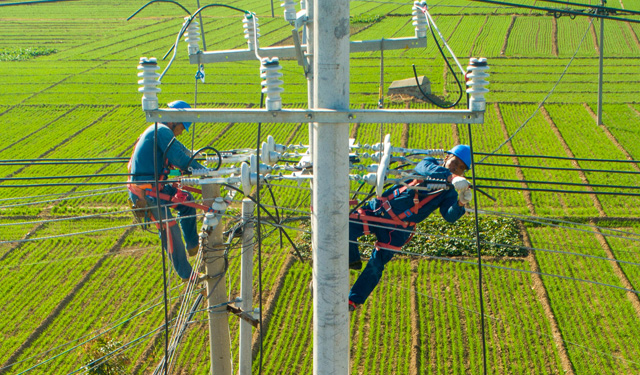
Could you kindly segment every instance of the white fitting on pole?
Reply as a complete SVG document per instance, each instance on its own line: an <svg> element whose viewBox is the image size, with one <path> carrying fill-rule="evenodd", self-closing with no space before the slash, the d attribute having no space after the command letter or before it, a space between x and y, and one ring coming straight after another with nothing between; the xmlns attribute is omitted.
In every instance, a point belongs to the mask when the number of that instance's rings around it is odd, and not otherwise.
<svg viewBox="0 0 640 375"><path fill-rule="evenodd" d="M349 371L349 326L348 303L349 278L348 269L348 207L349 193L348 164L349 128L348 123L313 123L313 164L314 168L312 210L313 292L313 375L347 375ZM350 21L348 0L316 0L313 7L314 33L313 37L314 51L313 61L314 87L313 96L314 108L339 109L349 109L349 53Z"/></svg>
<svg viewBox="0 0 640 375"><path fill-rule="evenodd" d="M253 221L252 223L254 204L250 199L246 198L242 202L242 214L243 222L242 245L241 274L241 289L242 307L243 311L248 312L252 311L253 290L252 286L253 276L253 242L254 238ZM241 318L240 322L239 375L251 375L252 363L252 324Z"/></svg>

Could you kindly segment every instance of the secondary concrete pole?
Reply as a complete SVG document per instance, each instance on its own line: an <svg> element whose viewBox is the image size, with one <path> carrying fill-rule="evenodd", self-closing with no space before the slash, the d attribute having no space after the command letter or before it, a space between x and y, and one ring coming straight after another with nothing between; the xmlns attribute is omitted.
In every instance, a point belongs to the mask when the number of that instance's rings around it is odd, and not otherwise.
<svg viewBox="0 0 640 375"><path fill-rule="evenodd" d="M207 281L208 307L227 302L225 276L225 264L224 255L225 247L222 243L222 223L208 234L207 242L203 249L203 258L206 268L206 272L209 277ZM229 334L228 316L225 306L217 308L208 311L209 321L210 355L211 361L210 373L217 375L231 375L232 371ZM206 205L210 206L215 198L220 196L220 186L215 184L204 184L202 188L202 196Z"/></svg>
<svg viewBox="0 0 640 375"><path fill-rule="evenodd" d="M348 148L349 128L348 123L337 123L323 124L313 123L313 164L314 170L312 208L313 284L314 288L313 319L313 374L318 375L332 374L347 375L349 370L348 261L348 203L349 195L348 164ZM350 29L348 0L315 0L313 8L313 38L314 108L341 109L346 111L349 107L349 45Z"/></svg>
<svg viewBox="0 0 640 375"><path fill-rule="evenodd" d="M250 199L246 198L242 200L242 214L243 222L242 245L241 270L241 287L242 309L246 312L252 311L253 290L252 286L253 278L253 258L254 240L253 221L252 223L254 204ZM252 368L252 325L248 322L241 319L240 322L239 375L250 375Z"/></svg>
<svg viewBox="0 0 640 375"><path fill-rule="evenodd" d="M308 86L308 108L314 108L314 70L313 66L314 42L314 24L313 19L314 11L313 13L314 0L306 0L305 4L308 18L312 22L309 22L305 25L303 42L307 44L307 56L309 56L309 66L306 75ZM313 123L309 123L308 127L309 147L309 154L313 156Z"/></svg>
<svg viewBox="0 0 640 375"><path fill-rule="evenodd" d="M600 27L599 64L599 70L598 93L597 123L598 125L602 125L602 118L603 84L603 61L604 39L604 18L600 18ZM602 4L604 7L604 2Z"/></svg>

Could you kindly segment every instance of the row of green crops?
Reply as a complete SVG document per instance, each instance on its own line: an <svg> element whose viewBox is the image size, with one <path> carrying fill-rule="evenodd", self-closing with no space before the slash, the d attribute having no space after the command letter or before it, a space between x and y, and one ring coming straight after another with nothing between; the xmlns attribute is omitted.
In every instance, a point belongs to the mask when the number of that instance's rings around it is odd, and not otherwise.
<svg viewBox="0 0 640 375"><path fill-rule="evenodd" d="M569 281L549 276L542 276L554 314L557 320L571 360L576 373L603 373L634 374L638 372L638 366L635 360L640 349L636 338L640 319L622 290L578 281ZM538 251L536 255L542 272L549 274L589 280L621 287L621 281L614 273L609 261L564 254L556 254ZM605 257L607 256L593 234L550 228L531 228L529 231L534 247L550 248L554 250Z"/></svg>

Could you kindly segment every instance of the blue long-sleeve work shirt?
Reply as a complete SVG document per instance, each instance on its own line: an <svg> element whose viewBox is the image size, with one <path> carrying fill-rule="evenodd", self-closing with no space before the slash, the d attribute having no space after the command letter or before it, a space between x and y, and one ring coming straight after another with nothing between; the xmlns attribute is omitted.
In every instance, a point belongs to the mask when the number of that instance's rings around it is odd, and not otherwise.
<svg viewBox="0 0 640 375"><path fill-rule="evenodd" d="M417 213L402 220L411 223L418 223L424 220L434 211L439 208L442 216L446 221L452 223L456 221L465 214L465 209L458 204L458 195L455 190L451 189L442 192L421 208ZM431 157L427 157L417 164L414 172L427 178L446 180L452 173L446 168L439 165L435 159ZM414 206L414 198L415 194L419 194L420 201L426 197L425 192L412 189L407 189L389 202L392 210L394 214L399 215ZM391 218L390 216L382 206L382 202L378 199L374 199L369 202L369 206L376 214L386 218ZM394 185L383 193L385 197L393 193L394 190L400 188L402 185ZM422 187L427 183L421 183Z"/></svg>
<svg viewBox="0 0 640 375"><path fill-rule="evenodd" d="M154 180L154 152L153 148L154 144L155 123L146 129L141 135L137 143L132 156L131 165L132 181L149 181ZM169 164L182 170L187 171L189 166L195 169L205 168L195 160L189 164L190 152L183 144L176 140L166 152L165 157L169 162ZM164 162L162 157L169 144L174 137L173 131L164 124L158 124L158 134L156 158L159 175L163 176Z"/></svg>

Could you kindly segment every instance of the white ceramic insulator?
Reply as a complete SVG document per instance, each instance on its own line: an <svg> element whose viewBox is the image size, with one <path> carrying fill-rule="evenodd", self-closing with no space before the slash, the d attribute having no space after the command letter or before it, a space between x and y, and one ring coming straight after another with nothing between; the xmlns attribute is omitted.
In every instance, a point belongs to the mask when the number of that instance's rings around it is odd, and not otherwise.
<svg viewBox="0 0 640 375"><path fill-rule="evenodd" d="M219 220L215 214L208 211L205 215L202 226L202 230L204 231L208 231L216 228L219 222Z"/></svg>
<svg viewBox="0 0 640 375"><path fill-rule="evenodd" d="M466 80L466 84L468 87L466 91L470 96L470 101L469 106L472 111L485 111L486 107L486 103L484 95L490 91L485 86L490 83L484 79L490 76L486 71L489 69L486 58L470 58L469 66L467 67Z"/></svg>
<svg viewBox="0 0 640 375"><path fill-rule="evenodd" d="M284 17L287 22L295 22L296 18L296 14L295 3L293 0L283 0L285 1L281 3L281 7L284 7Z"/></svg>
<svg viewBox="0 0 640 375"><path fill-rule="evenodd" d="M194 176L204 176L209 174L210 170L208 169L192 169L191 171L191 175Z"/></svg>
<svg viewBox="0 0 640 375"><path fill-rule="evenodd" d="M284 90L281 86L284 82L279 79L283 74L279 72L282 68L277 57L270 59L266 58L262 59L261 70L261 77L263 80L261 83L263 88L262 91L266 96L266 106L267 110L271 111L282 110L282 103L280 95Z"/></svg>
<svg viewBox="0 0 640 375"><path fill-rule="evenodd" d="M181 185L186 186L194 186L199 185L199 178L181 178L180 181Z"/></svg>
<svg viewBox="0 0 640 375"><path fill-rule="evenodd" d="M213 205L212 203L212 208L213 210L218 212L222 212L226 211L227 205L223 198L222 197L219 197L215 198Z"/></svg>
<svg viewBox="0 0 640 375"><path fill-rule="evenodd" d="M201 38L200 39L199 23L194 20L189 24L184 34L184 41L188 43L188 51L189 55L197 54L200 49L198 44ZM185 24L189 19L191 17L185 17Z"/></svg>
<svg viewBox="0 0 640 375"><path fill-rule="evenodd" d="M421 1L415 1L412 10L412 20L413 20L412 24L415 29L415 34L416 38L426 38L427 34L427 19L425 14L420 8L426 8L427 6L425 1L419 2Z"/></svg>
<svg viewBox="0 0 640 375"><path fill-rule="evenodd" d="M159 80L160 74L156 72L159 68L156 58L151 58L141 57L137 68L140 72L136 75L139 77L138 84L144 85L137 90L143 94L142 103L143 110L156 110L159 108L157 94L162 90L157 86L161 83Z"/></svg>
<svg viewBox="0 0 640 375"><path fill-rule="evenodd" d="M255 43L260 35L258 25L258 19L255 14L249 13L251 14L245 14L243 20L244 38L247 39L248 47L249 50L255 50Z"/></svg>

